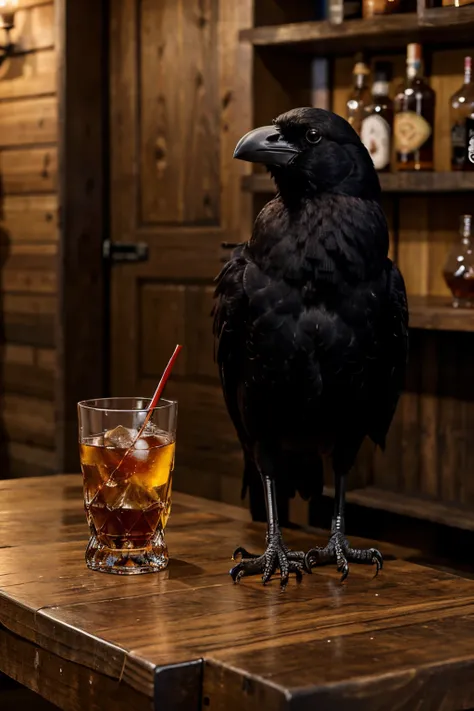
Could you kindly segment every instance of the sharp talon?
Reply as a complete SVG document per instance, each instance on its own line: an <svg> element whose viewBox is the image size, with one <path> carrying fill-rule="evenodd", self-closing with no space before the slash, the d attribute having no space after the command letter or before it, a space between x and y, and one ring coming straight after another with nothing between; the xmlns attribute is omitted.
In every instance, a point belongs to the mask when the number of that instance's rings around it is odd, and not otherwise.
<svg viewBox="0 0 474 711"><path fill-rule="evenodd" d="M340 579L341 584L347 579L349 572L349 566L347 562L342 566L342 571L341 581Z"/></svg>
<svg viewBox="0 0 474 711"><path fill-rule="evenodd" d="M295 572L297 583L301 583L303 578L303 574L300 568L297 568ZM310 572L311 574L311 571Z"/></svg>
<svg viewBox="0 0 474 711"><path fill-rule="evenodd" d="M241 547L237 547L233 553L232 558L232 560L235 560L239 555L241 559L246 559L259 557L255 555L248 552L245 548Z"/></svg>
<svg viewBox="0 0 474 711"><path fill-rule="evenodd" d="M379 572L383 567L383 558L379 551L373 548L372 553L372 563L376 565L376 571L374 577L378 576Z"/></svg>
<svg viewBox="0 0 474 711"><path fill-rule="evenodd" d="M264 555L255 555L240 546L233 552L233 559L240 558L239 562L229 571L234 583L240 582L240 578L260 574L264 585L268 583L277 570L279 569L283 588L287 585L290 573L295 573L298 581L302 578L304 559L303 553L290 551L283 541L279 531L267 536L267 547Z"/></svg>
<svg viewBox="0 0 474 711"><path fill-rule="evenodd" d="M285 592L288 582L288 576L286 577L281 579L280 586L280 588L281 592Z"/></svg>

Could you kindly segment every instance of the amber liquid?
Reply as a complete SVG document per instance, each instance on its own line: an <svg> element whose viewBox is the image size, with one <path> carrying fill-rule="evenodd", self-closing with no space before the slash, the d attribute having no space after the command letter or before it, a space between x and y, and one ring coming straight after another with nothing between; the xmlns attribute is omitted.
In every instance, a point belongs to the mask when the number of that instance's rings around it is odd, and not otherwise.
<svg viewBox="0 0 474 711"><path fill-rule="evenodd" d="M156 435L141 437L133 448L127 455L127 448L105 446L102 436L90 437L80 444L80 454L84 485L85 508L91 531L101 545L113 549L139 549L151 546L156 535L164 530L170 513L171 493L171 474L174 463L175 443Z"/></svg>
<svg viewBox="0 0 474 711"><path fill-rule="evenodd" d="M474 271L470 270L460 276L456 276L450 273L444 272L444 278L453 295L453 305L459 307L465 307L469 308L474 306Z"/></svg>

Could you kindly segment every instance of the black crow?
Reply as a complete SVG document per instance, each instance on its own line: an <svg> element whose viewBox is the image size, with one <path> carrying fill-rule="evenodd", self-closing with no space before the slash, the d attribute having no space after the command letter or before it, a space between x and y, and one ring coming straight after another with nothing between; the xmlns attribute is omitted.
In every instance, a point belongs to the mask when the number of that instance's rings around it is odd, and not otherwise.
<svg viewBox="0 0 474 711"><path fill-rule="evenodd" d="M376 564L377 573L384 561L377 549L352 549L345 538L344 521L345 480L366 435L383 449L402 386L407 357L408 314L404 281L398 269L388 257L388 229L380 201L380 184L370 156L352 127L341 116L315 108L298 108L279 116L272 125L253 130L239 141L233 157L266 165L277 186L277 196L265 205L256 220L250 241L237 247L217 278L214 330L217 341L217 358L226 404L243 449L245 460L244 486L249 488L253 518L260 518L259 478L262 482L268 522L265 554L256 556L239 547L234 554L242 559L230 572L235 582L245 575L262 574L265 583L278 568L283 588L291 571L300 579L303 571L322 563L335 561L344 581L351 562ZM331 459L335 482L335 508L329 545L305 553L290 551L282 539L278 514L286 515L288 498L298 490L303 497L321 496L323 482L322 457Z"/></svg>

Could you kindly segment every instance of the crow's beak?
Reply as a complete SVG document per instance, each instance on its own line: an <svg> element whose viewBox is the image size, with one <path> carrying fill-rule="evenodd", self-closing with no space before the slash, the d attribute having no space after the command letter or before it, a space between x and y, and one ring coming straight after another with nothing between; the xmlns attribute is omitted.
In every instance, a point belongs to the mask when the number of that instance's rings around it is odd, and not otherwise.
<svg viewBox="0 0 474 711"><path fill-rule="evenodd" d="M270 165L283 167L289 165L299 152L297 148L285 140L276 126L265 126L253 130L242 137L236 146L233 157L242 160Z"/></svg>

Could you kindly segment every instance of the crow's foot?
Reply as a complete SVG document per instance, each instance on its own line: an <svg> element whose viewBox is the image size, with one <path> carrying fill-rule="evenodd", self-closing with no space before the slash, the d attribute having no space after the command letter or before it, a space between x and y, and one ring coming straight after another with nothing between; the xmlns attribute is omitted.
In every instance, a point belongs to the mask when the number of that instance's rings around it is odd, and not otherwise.
<svg viewBox="0 0 474 711"><path fill-rule="evenodd" d="M383 566L383 558L380 552L376 548L364 549L355 549L351 548L347 540L341 532L335 532L331 536L327 546L313 548L305 555L305 570L310 573L312 568L317 566L335 562L337 565L337 570L342 573L341 582L345 580L349 573L349 562L355 563L372 564L376 566L376 576Z"/></svg>
<svg viewBox="0 0 474 711"><path fill-rule="evenodd" d="M241 557L241 561L229 571L235 583L239 582L242 577L261 574L265 585L278 568L280 570L281 588L285 590L290 573L295 573L297 581L300 582L302 578L305 560L305 556L303 552L290 551L285 544L280 533L267 536L267 549L263 555L255 555L240 547L234 551L233 558Z"/></svg>

